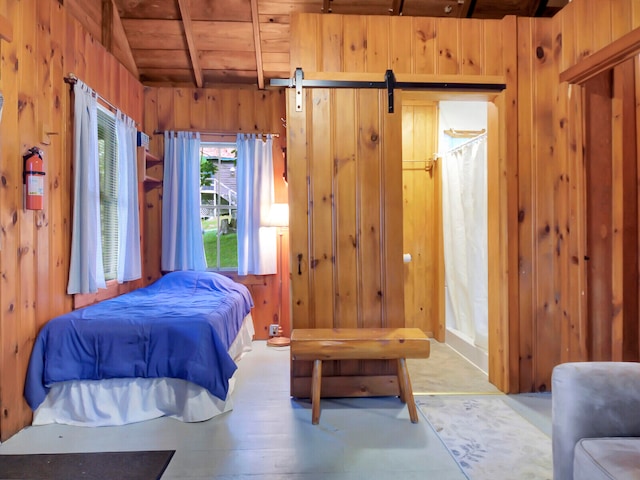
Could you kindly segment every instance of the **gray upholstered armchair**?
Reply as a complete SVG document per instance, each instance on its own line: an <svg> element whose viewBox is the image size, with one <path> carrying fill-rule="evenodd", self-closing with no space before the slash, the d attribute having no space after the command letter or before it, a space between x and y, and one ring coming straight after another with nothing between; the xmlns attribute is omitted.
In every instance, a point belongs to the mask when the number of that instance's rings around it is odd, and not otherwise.
<svg viewBox="0 0 640 480"><path fill-rule="evenodd" d="M576 362L562 364L555 367L552 376L552 436L554 480L629 479L640 479L640 363L620 362Z"/></svg>

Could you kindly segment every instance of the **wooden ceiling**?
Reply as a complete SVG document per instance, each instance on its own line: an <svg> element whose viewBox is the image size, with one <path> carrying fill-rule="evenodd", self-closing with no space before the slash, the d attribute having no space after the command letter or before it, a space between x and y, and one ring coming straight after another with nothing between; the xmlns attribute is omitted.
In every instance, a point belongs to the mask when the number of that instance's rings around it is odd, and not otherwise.
<svg viewBox="0 0 640 480"><path fill-rule="evenodd" d="M440 17L501 18L506 15L533 16L552 16L570 0L59 0L115 55L146 85L195 86L199 87L229 84L257 85L262 89L273 78L287 78L291 76L289 64L289 49L290 15L295 12L377 15L395 15Z"/></svg>

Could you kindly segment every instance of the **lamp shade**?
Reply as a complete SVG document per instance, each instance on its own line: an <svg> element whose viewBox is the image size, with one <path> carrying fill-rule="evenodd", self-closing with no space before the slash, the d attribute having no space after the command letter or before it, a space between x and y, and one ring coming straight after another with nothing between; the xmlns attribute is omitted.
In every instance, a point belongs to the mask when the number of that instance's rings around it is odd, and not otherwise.
<svg viewBox="0 0 640 480"><path fill-rule="evenodd" d="M289 207L287 203L273 203L270 208L268 218L265 226L272 227L287 227L289 222Z"/></svg>

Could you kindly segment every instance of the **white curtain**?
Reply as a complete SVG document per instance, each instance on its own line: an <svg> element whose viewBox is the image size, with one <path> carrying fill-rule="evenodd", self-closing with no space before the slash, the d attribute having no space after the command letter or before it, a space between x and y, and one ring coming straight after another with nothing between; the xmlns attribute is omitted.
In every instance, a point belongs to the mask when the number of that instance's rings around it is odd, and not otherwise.
<svg viewBox="0 0 640 480"><path fill-rule="evenodd" d="M118 208L118 252L117 281L120 283L141 278L140 232L138 202L138 180L136 147L137 133L134 121L130 118L125 116L118 110L116 114L116 134L118 149L118 190L117 194Z"/></svg>
<svg viewBox="0 0 640 480"><path fill-rule="evenodd" d="M103 265L101 233L98 141L97 99L94 91L82 82L78 80L74 88L74 166L75 172L71 255L69 280L67 290L68 294L96 292L100 288L106 288Z"/></svg>
<svg viewBox="0 0 640 480"><path fill-rule="evenodd" d="M443 230L446 289L452 312L452 318L447 317L447 327L456 329L469 337L477 346L486 350L488 346L488 305L487 200L486 135L482 135L444 154L442 161Z"/></svg>
<svg viewBox="0 0 640 480"><path fill-rule="evenodd" d="M238 207L237 235L238 241L238 271L239 275L256 274L276 274L277 268L276 229L272 227L266 227L271 206L274 201L274 182L271 134L267 136L264 140L253 135L239 135L237 137L237 173Z"/></svg>
<svg viewBox="0 0 640 480"><path fill-rule="evenodd" d="M163 271L188 270L207 270L200 217L200 133L184 132L166 132L164 138L165 143L164 164L162 227L162 252L161 265Z"/></svg>

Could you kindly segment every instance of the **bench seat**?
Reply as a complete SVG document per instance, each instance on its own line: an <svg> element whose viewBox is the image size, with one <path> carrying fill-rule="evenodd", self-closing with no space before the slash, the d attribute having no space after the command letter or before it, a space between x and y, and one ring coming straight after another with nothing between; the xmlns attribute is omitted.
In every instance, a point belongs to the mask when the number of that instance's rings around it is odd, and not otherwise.
<svg viewBox="0 0 640 480"><path fill-rule="evenodd" d="M293 329L291 336L291 359L313 361L313 368L311 390L312 412L312 424L319 424L322 371L322 360L397 360L397 374L401 400L407 404L412 424L419 422L406 362L406 358L428 358L430 353L430 343L428 338L419 328L340 328L332 329L320 328L318 329Z"/></svg>

